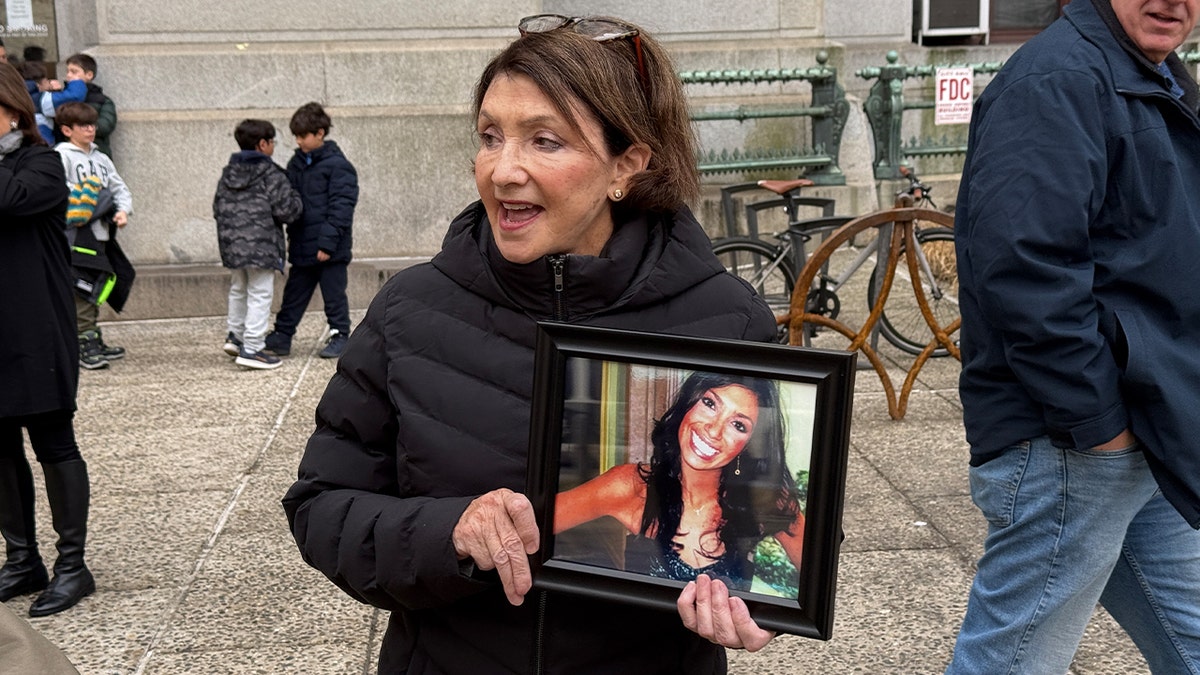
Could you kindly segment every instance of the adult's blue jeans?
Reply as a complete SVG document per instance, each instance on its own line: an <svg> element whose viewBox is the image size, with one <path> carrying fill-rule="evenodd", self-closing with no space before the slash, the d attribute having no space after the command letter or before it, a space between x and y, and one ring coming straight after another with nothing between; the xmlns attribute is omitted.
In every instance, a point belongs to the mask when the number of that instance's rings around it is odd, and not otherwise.
<svg viewBox="0 0 1200 675"><path fill-rule="evenodd" d="M1200 537L1161 495L1139 446L1113 452L1056 448L1044 436L1018 445L970 471L972 499L988 520L988 532L948 674L1066 673L1094 608L1099 601L1131 636L1155 673L1200 673Z"/></svg>

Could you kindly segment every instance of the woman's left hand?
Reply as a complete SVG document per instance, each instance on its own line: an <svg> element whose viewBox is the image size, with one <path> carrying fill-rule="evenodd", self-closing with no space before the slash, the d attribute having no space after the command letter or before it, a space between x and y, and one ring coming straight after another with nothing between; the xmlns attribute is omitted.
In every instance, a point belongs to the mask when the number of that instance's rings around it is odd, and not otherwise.
<svg viewBox="0 0 1200 675"><path fill-rule="evenodd" d="M719 580L713 580L702 574L684 588L677 601L677 608L685 627L714 643L730 648L743 648L751 652L758 651L774 638L776 633L759 627L753 620L745 603L741 598L730 596L726 585Z"/></svg>

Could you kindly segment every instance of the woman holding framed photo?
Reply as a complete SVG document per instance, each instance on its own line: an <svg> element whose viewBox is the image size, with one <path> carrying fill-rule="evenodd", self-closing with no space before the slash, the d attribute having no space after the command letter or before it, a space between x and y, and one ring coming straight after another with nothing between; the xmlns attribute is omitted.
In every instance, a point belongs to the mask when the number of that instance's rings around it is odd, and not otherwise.
<svg viewBox="0 0 1200 675"><path fill-rule="evenodd" d="M488 63L476 88L472 109L478 148L472 165L480 199L453 218L439 254L429 263L404 269L384 285L353 334L316 411L317 424L283 504L303 558L355 599L393 612L380 652L381 673L617 672L719 675L727 670L724 647L759 649L775 636L755 623L743 601L703 575L684 593L678 614L541 590L533 594L529 556L539 547L540 533L526 490L537 320L717 338L769 341L775 336L774 317L749 286L725 272L702 228L685 204L699 194L693 138L683 88L665 49L636 26L611 18L540 15L521 20L519 37Z"/></svg>

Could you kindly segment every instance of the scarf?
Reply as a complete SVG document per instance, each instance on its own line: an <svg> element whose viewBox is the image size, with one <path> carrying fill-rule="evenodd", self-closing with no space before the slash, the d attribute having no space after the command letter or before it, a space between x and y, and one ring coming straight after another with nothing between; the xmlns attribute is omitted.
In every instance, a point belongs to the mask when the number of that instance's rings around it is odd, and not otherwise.
<svg viewBox="0 0 1200 675"><path fill-rule="evenodd" d="M23 133L17 129L0 136L0 160L20 147L23 139Z"/></svg>
<svg viewBox="0 0 1200 675"><path fill-rule="evenodd" d="M1167 83L1167 87L1172 95L1178 98L1182 98L1185 94L1184 90L1180 87L1166 62L1165 61L1156 65L1157 71L1164 77Z"/></svg>

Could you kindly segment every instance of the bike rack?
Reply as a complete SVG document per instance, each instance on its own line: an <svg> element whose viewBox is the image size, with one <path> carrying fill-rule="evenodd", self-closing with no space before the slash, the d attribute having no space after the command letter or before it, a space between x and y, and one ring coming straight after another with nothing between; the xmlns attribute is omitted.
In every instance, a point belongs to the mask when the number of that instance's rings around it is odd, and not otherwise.
<svg viewBox="0 0 1200 675"><path fill-rule="evenodd" d="M939 326L930 308L922 287L913 222L918 219L953 229L953 215L932 209L915 208L910 195L899 195L894 208L874 212L852 220L834 232L818 247L800 273L792 295L788 314L777 319L778 323L788 322L790 344L800 347L806 322L833 329L851 341L846 351L861 351L880 377L887 397L889 414L892 419L901 420L905 415L910 394L919 372L936 349L943 347L955 358L962 361L958 346L950 336L960 328L962 318L957 318L946 326ZM890 245L880 289L866 321L857 331L837 320L805 311L808 293L814 279L835 251L861 232L874 228L886 228L891 226ZM902 247L918 306L931 331L932 339L909 368L898 398L891 378L870 339L891 291Z"/></svg>

